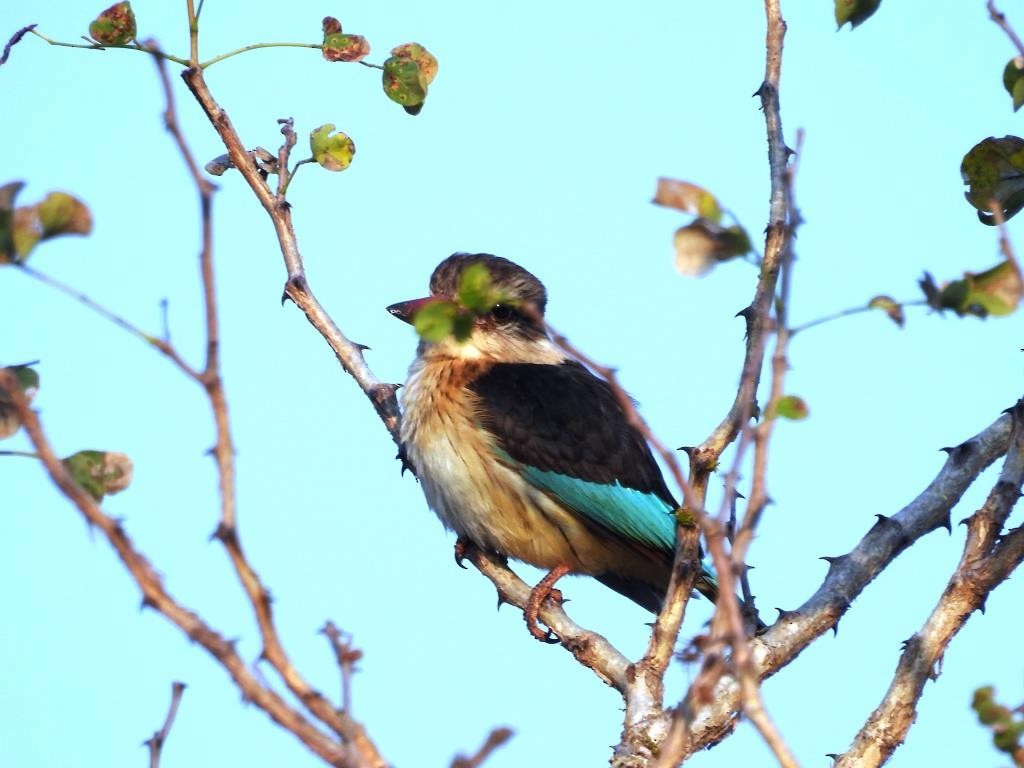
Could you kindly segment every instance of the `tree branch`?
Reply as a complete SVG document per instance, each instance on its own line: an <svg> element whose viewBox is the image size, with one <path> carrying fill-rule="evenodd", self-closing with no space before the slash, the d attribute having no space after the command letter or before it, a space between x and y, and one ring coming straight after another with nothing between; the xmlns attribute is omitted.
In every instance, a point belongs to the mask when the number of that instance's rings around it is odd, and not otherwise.
<svg viewBox="0 0 1024 768"><path fill-rule="evenodd" d="M600 634L580 627L568 617L560 606L551 601L546 601L541 606L540 617L557 635L561 644L583 665L593 670L599 679L624 694L630 661ZM524 610L532 589L509 569L503 558L468 543L465 549L465 557L497 587L499 599Z"/></svg>
<svg viewBox="0 0 1024 768"><path fill-rule="evenodd" d="M933 481L912 501L894 516L877 515L878 520L850 552L842 556L822 558L829 562L828 573L819 588L796 611L782 611L779 620L763 635L750 642L753 667L759 679L771 676L792 661L816 638L833 627L867 585L899 555L923 536L939 528L950 528L950 511L981 472L1007 450L1011 424L1011 416L1004 414L983 431L956 447L947 449L948 457ZM740 689L735 677L727 674L717 682L707 701L694 708L686 734L678 739L686 744L679 759L719 742L733 730L737 722L735 714L740 704Z"/></svg>
<svg viewBox="0 0 1024 768"><path fill-rule="evenodd" d="M1021 492L1024 481L1024 399L1010 409L1013 424L1009 447L1002 470L984 505L964 522L968 530L962 557L933 611L919 632L906 641L893 680L883 699L857 735L848 751L836 760L833 768L873 768L886 762L905 738L917 715L916 707L928 679L937 679L943 655L949 643L975 610L982 609L990 592L1007 578L1024 558L1024 528L1018 528L1002 536L1003 527Z"/></svg>
<svg viewBox="0 0 1024 768"><path fill-rule="evenodd" d="M192 67L183 71L182 77L225 145L232 163L251 188L270 218L275 230L288 275L284 290L284 297L292 300L332 348L343 369L352 376L373 405L395 442L399 442L399 410L395 393L398 386L381 382L366 364L363 354L365 347L348 339L337 326L316 298L309 286L294 231L290 206L285 199L276 195L269 189L234 128L228 116L215 100L205 81L202 70Z"/></svg>
<svg viewBox="0 0 1024 768"><path fill-rule="evenodd" d="M47 440L37 416L18 387L15 376L0 368L0 387L10 399L45 469L56 486L79 510L88 523L100 529L142 592L142 605L156 609L177 626L192 640L204 648L225 669L244 696L265 712L277 723L292 733L312 751L330 765L345 768L364 768L368 765L385 768L384 760L370 763L351 745L339 743L320 730L273 691L260 683L237 652L235 646L194 612L182 605L166 591L162 579L150 562L135 546L120 522L105 514L90 494L77 485ZM350 720L352 732L362 733L362 726Z"/></svg>
<svg viewBox="0 0 1024 768"><path fill-rule="evenodd" d="M163 724L159 730L155 732L152 737L144 742L150 752L150 768L158 768L164 744L169 735L181 699L186 686L181 682L173 682L170 705Z"/></svg>

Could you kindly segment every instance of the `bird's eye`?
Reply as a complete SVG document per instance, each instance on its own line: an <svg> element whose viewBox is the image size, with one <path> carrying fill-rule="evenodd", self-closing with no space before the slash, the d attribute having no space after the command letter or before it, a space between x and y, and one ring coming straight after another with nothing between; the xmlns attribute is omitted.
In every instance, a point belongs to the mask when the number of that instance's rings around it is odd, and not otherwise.
<svg viewBox="0 0 1024 768"><path fill-rule="evenodd" d="M496 321L504 323L512 320L515 315L515 311L514 308L506 304L499 304L494 305L491 311L491 315Z"/></svg>

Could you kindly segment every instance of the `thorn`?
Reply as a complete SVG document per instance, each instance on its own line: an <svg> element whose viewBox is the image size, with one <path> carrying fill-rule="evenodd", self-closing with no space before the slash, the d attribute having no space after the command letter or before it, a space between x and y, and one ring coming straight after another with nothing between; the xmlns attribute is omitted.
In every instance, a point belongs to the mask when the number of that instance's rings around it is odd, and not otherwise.
<svg viewBox="0 0 1024 768"><path fill-rule="evenodd" d="M833 760L833 762L837 760L840 756L840 754L836 753L825 753L825 756Z"/></svg>
<svg viewBox="0 0 1024 768"><path fill-rule="evenodd" d="M918 635L915 634L900 642L900 647L901 651L905 651L914 642Z"/></svg>
<svg viewBox="0 0 1024 768"><path fill-rule="evenodd" d="M287 292L288 291L284 291L281 296L280 300L281 306L285 306L284 305L290 298Z"/></svg>
<svg viewBox="0 0 1024 768"><path fill-rule="evenodd" d="M828 563L832 566L840 562L848 556L846 555L839 556L822 556L818 558Z"/></svg>
<svg viewBox="0 0 1024 768"><path fill-rule="evenodd" d="M764 80L762 82L754 93L752 94L751 98L758 98L763 97L767 90L768 85Z"/></svg>
<svg viewBox="0 0 1024 768"><path fill-rule="evenodd" d="M680 446L675 450L685 452L688 456L692 458L693 452L697 449L693 446Z"/></svg>
<svg viewBox="0 0 1024 768"><path fill-rule="evenodd" d="M947 513L944 520L940 523L941 527L944 527L951 536L952 532L951 514Z"/></svg>
<svg viewBox="0 0 1024 768"><path fill-rule="evenodd" d="M782 621L784 620L788 621L792 619L798 615L796 611L787 610L776 607L775 610L779 613L778 621Z"/></svg>
<svg viewBox="0 0 1024 768"><path fill-rule="evenodd" d="M755 311L753 305L749 305L736 313L735 317L743 317L749 324L752 320L755 315Z"/></svg>
<svg viewBox="0 0 1024 768"><path fill-rule="evenodd" d="M986 612L986 606L988 595L986 594L981 597L978 607L978 609L983 616Z"/></svg>
<svg viewBox="0 0 1024 768"><path fill-rule="evenodd" d="M237 543L237 531L232 527L228 527L225 523L220 522L214 532L210 535L209 540L218 540L225 544L232 543Z"/></svg>
<svg viewBox="0 0 1024 768"><path fill-rule="evenodd" d="M497 601L496 610L500 611L503 604L510 604L503 593L498 589L497 596Z"/></svg>
<svg viewBox="0 0 1024 768"><path fill-rule="evenodd" d="M371 347L368 346L361 343L356 342L352 342L355 347L361 352L366 351L370 351Z"/></svg>
<svg viewBox="0 0 1024 768"><path fill-rule="evenodd" d="M786 155L787 159L792 156L796 155L796 151L787 146L784 146L784 151Z"/></svg>
<svg viewBox="0 0 1024 768"><path fill-rule="evenodd" d="M139 608L140 612L148 608L156 608L156 603L148 595L144 595L140 602Z"/></svg>
<svg viewBox="0 0 1024 768"><path fill-rule="evenodd" d="M973 516L972 514L970 517L964 518L959 521L957 525L959 526L964 525L969 525L970 521Z"/></svg>

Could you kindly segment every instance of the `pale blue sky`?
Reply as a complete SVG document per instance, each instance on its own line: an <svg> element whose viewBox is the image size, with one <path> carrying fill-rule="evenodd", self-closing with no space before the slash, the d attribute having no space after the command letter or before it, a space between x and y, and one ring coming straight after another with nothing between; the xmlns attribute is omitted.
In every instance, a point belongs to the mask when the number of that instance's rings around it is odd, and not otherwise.
<svg viewBox="0 0 1024 768"><path fill-rule="evenodd" d="M345 333L373 348L367 359L381 378L400 382L414 351L413 332L384 313L386 304L422 295L432 266L452 251L488 251L519 261L548 284L551 321L597 359L616 366L657 433L673 446L701 441L732 399L742 354L742 322L732 317L751 297L756 271L733 263L696 282L673 272L672 232L685 218L648 203L660 174L707 185L760 239L768 198L764 123L753 94L763 74L763 12L758 2L635 3L612 14L592 5L536 3L291 3L207 1L203 21L204 56L256 41L319 41L320 18L329 13L370 40L377 63L398 43L415 39L436 54L441 68L422 114L411 118L382 95L376 71L323 61L315 50L261 50L211 68L208 81L248 145L278 146L277 117L294 116L300 136L329 121L354 137L358 155L344 175L304 168L290 192L310 282ZM299 667L328 694L337 690L336 670L318 629L328 617L353 634L366 655L354 691L355 712L395 766L442 766L500 724L518 732L488 767L604 765L621 728L620 698L561 650L534 642L514 609L496 612L489 582L452 564L451 543L411 477L400 478L392 444L372 409L298 311L278 304L284 273L267 218L237 176L228 175L216 198L216 256L223 314L224 372L238 450L240 529L250 556L276 598L277 623ZM782 99L786 137L807 130L796 193L806 222L799 234L792 317L798 323L883 293L914 299L923 269L943 280L997 263L996 240L963 199L958 167L964 152L985 136L1022 132L999 78L1012 49L977 1L924 11L890 1L860 30L835 33L830 3L789 2ZM318 765L302 746L240 700L222 670L158 615L138 612L138 593L113 555L31 462L0 459L0 575L5 614L0 642L0 764L136 766L147 760L141 744L162 720L173 678L189 685L162 765ZM750 554L755 592L766 615L801 604L826 573L819 556L848 552L879 513L892 514L916 495L942 465L939 448L969 438L1021 395L1021 319L963 320L916 311L901 332L880 315L863 315L811 331L793 341L789 390L807 399L811 418L778 426L771 459L770 506ZM178 156L160 124L161 97L151 62L137 53L58 50L29 37L0 71L5 179L27 179L24 202L60 187L89 201L97 223L92 237L47 243L31 262L157 333L160 299L169 298L172 339L193 362L200 354L196 200ZM0 362L41 359L38 407L60 454L93 447L125 451L136 461L134 486L105 504L167 577L168 588L256 658L259 638L222 550L206 540L217 519L210 418L202 393L155 353L86 310L11 270L0 271ZM869 587L840 625L764 687L768 708L805 766L828 766L827 752L842 752L886 688L903 640L919 628L958 559L964 530L929 535ZM927 686L917 725L891 765L1005 765L967 707L973 687L993 682L1012 705L1024 698L1019 575L954 639L938 681ZM648 614L600 586L581 579L564 583L572 615L636 657L644 645ZM101 5L51 0L0 8L2 36L29 22L57 39L75 40ZM187 50L183 2L136 1L141 30L178 54ZM749 725L692 765L770 765L768 752ZM224 150L177 80L181 119L196 154L207 160ZM968 515L989 489L982 482L953 513L954 521ZM695 634L709 611L701 604L690 615L683 634ZM677 696L693 670L676 667L670 688ZM1005 8L1024 30L1024 8ZM1009 233L1024 246L1016 219Z"/></svg>

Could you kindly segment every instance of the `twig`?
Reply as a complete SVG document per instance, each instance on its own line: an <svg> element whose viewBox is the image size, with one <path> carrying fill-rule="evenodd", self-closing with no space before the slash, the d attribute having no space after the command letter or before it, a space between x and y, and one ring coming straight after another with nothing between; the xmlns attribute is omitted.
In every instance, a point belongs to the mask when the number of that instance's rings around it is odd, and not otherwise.
<svg viewBox="0 0 1024 768"><path fill-rule="evenodd" d="M451 763L451 768L479 768L494 751L508 741L513 734L512 730L506 727L500 727L492 730L481 747L474 755L467 757L460 755L456 756Z"/></svg>
<svg viewBox="0 0 1024 768"><path fill-rule="evenodd" d="M1007 578L1024 558L1024 528L1017 528L1003 535L1003 526L1018 498L1024 481L1024 399L1010 410L1013 422L1010 444L1002 470L985 503L975 514L965 520L968 530L962 557L933 611L919 632L906 641L892 682L879 707L874 710L846 753L837 758L834 768L873 768L886 762L905 737L916 718L916 708L928 679L937 679L939 666L948 644L974 611L982 609L990 592Z"/></svg>
<svg viewBox="0 0 1024 768"><path fill-rule="evenodd" d="M1018 51L1020 55L1024 55L1024 44L1008 21L1005 15L997 9L994 0L988 0L986 7L989 13L990 18L1004 31Z"/></svg>
<svg viewBox="0 0 1024 768"><path fill-rule="evenodd" d="M780 619L763 635L750 642L752 662L759 680L771 676L792 661L816 638L833 627L867 585L899 555L927 533L950 526L950 511L973 481L996 459L1006 452L1012 419L1004 414L983 431L958 446L947 449L948 457L933 481L909 504L892 517L878 514L878 520L849 553L836 557L826 557L830 567L822 584L796 611L781 611ZM733 730L737 722L735 713L741 702L740 687L735 677L726 675L716 683L706 702L694 708L686 737L663 745L663 753L671 749L677 760L719 742Z"/></svg>
<svg viewBox="0 0 1024 768"><path fill-rule="evenodd" d="M29 458L38 460L40 458L38 454L32 452L13 450L0 450L0 456L5 456Z"/></svg>
<svg viewBox="0 0 1024 768"><path fill-rule="evenodd" d="M877 307L873 307L868 304L857 306L844 309L828 314L789 328L789 334L790 338L808 329L842 318L862 313L868 312L877 311ZM894 302L902 307L919 306L927 306L928 302L924 299L914 299L910 300Z"/></svg>
<svg viewBox="0 0 1024 768"><path fill-rule="evenodd" d="M211 207L212 185L203 178L178 126L169 79L160 57L155 57L168 101L165 116L168 128L182 153L198 189L202 218L202 244L200 258L205 308L207 340L206 364L199 379L208 395L215 420L217 436L214 452L219 474L222 506L221 519L214 535L223 545L252 606L263 644L261 656L269 662L290 690L314 716L353 746L368 766L383 766L385 762L363 727L346 714L339 713L321 693L313 688L297 670L285 651L274 622L269 592L246 557L237 528L235 504L234 452L231 439L226 396L219 372L219 338L212 254L212 218Z"/></svg>
<svg viewBox="0 0 1024 768"><path fill-rule="evenodd" d="M200 373L186 362L168 340L160 339L145 332L131 322L100 304L82 292L62 282L23 263L16 265L21 272L44 284L57 290L72 298L129 333L155 348L169 359L188 377L198 380Z"/></svg>
<svg viewBox="0 0 1024 768"><path fill-rule="evenodd" d="M142 606L153 608L166 617L215 658L227 672L245 697L265 712L277 723L292 733L329 765L350 768L365 768L367 764L349 745L339 743L321 731L273 691L261 685L238 654L234 644L210 626L199 616L173 598L165 589L160 575L143 553L137 549L120 522L104 513L90 494L77 485L47 440L37 416L18 387L16 378L6 370L0 369L0 389L6 392L17 411L27 434L49 476L59 489L79 510L89 524L97 527L107 539L142 593ZM385 763L381 761L371 765L384 768Z"/></svg>
<svg viewBox="0 0 1024 768"><path fill-rule="evenodd" d="M395 393L398 386L381 382L366 364L363 354L364 346L351 341L344 335L318 301L309 286L295 236L289 204L270 190L246 151L228 116L217 103L206 84L202 70L194 67L184 70L182 77L223 141L233 164L239 171L265 209L275 228L288 276L283 294L299 307L331 347L345 371L351 375L371 402L395 441L399 442L399 410Z"/></svg>
<svg viewBox="0 0 1024 768"><path fill-rule="evenodd" d="M254 50L269 48L292 47L315 49L322 49L324 45L316 43L286 42L274 42L272 43L259 43L247 45L214 57L198 64L200 69L204 70L217 63L243 53Z"/></svg>
<svg viewBox="0 0 1024 768"><path fill-rule="evenodd" d="M34 28L27 30L52 46L61 47L76 48L80 49L102 51L110 49L121 49L138 51L152 53L143 46L136 43L129 43L121 45L104 45L94 42L85 44L60 42L50 38L40 32ZM155 55L163 59L176 63L183 66L188 66L189 62L182 58L161 51Z"/></svg>
<svg viewBox="0 0 1024 768"><path fill-rule="evenodd" d="M2 54L0 54L0 65L5 64L9 57L11 49L22 40L25 35L34 30L37 25L33 24L24 27L15 32L3 48Z"/></svg>
<svg viewBox="0 0 1024 768"><path fill-rule="evenodd" d="M144 742L150 752L150 768L158 768L162 752L162 748L166 741L174 721L179 704L186 686L181 682L172 682L171 701L163 724L159 730L155 732L152 737Z"/></svg>
<svg viewBox="0 0 1024 768"><path fill-rule="evenodd" d="M353 676L356 670L355 665L362 657L362 651L353 647L351 634L343 633L332 621L327 621L320 632L327 637L333 651L341 676L341 695L342 709L346 714L352 715L352 701L351 688Z"/></svg>

